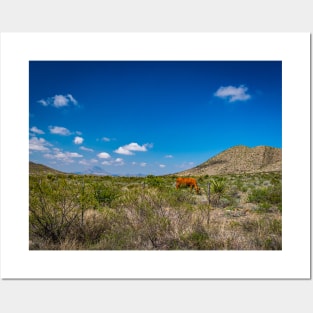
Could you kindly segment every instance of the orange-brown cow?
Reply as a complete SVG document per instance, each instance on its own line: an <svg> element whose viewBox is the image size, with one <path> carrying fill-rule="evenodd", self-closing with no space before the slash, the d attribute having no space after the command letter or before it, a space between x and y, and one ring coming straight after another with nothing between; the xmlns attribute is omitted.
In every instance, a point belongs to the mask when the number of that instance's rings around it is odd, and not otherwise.
<svg viewBox="0 0 313 313"><path fill-rule="evenodd" d="M200 189L197 184L197 181L193 178L186 178L180 177L176 179L176 189L183 185L184 186L190 186L191 190L195 189L198 194L200 193Z"/></svg>

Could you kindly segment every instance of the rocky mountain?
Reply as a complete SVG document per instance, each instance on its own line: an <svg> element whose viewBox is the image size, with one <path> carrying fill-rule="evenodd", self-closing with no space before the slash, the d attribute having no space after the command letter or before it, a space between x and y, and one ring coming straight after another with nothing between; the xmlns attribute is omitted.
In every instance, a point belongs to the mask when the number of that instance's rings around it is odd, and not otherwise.
<svg viewBox="0 0 313 313"><path fill-rule="evenodd" d="M252 148L246 147L248 146L239 145L226 150L209 159L205 162L191 169L176 173L176 175L185 176L194 175L192 176L209 175L233 174L248 173L282 171L282 149L265 146L259 146Z"/></svg>

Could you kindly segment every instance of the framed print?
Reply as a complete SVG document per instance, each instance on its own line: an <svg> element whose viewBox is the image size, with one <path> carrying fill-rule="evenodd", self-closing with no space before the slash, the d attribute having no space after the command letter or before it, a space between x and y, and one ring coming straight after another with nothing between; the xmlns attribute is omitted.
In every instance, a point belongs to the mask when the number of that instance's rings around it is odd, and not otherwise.
<svg viewBox="0 0 313 313"><path fill-rule="evenodd" d="M303 33L2 33L1 41L1 276L7 279L309 279L310 273L310 34Z"/></svg>

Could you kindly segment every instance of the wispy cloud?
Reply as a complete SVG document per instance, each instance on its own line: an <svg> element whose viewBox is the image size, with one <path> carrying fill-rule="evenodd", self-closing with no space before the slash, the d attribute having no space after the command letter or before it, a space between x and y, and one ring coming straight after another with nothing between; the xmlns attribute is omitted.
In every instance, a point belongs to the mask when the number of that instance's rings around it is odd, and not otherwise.
<svg viewBox="0 0 313 313"><path fill-rule="evenodd" d="M82 146L79 148L79 149L90 152L91 152L95 151L93 149Z"/></svg>
<svg viewBox="0 0 313 313"><path fill-rule="evenodd" d="M51 150L47 147L52 146L52 145L45 140L46 139L34 137L29 140L29 150L32 151L48 151Z"/></svg>
<svg viewBox="0 0 313 313"><path fill-rule="evenodd" d="M78 103L76 99L70 94L68 94L67 97L70 101L72 103L75 105L79 104Z"/></svg>
<svg viewBox="0 0 313 313"><path fill-rule="evenodd" d="M77 163L88 166L94 165L99 162L97 161L99 160L94 159L86 160L87 159L83 159L81 160Z"/></svg>
<svg viewBox="0 0 313 313"><path fill-rule="evenodd" d="M165 155L165 158L173 158L173 155Z"/></svg>
<svg viewBox="0 0 313 313"><path fill-rule="evenodd" d="M102 138L101 139L101 140L106 142L110 142L112 140L108 137L104 137Z"/></svg>
<svg viewBox="0 0 313 313"><path fill-rule="evenodd" d="M48 159L61 161L67 163L72 163L75 161L72 159L81 158L84 156L75 152L64 152L61 150L57 148L55 148L52 153L45 154L44 157Z"/></svg>
<svg viewBox="0 0 313 313"><path fill-rule="evenodd" d="M159 167L161 168L165 168L167 166L163 164L160 164Z"/></svg>
<svg viewBox="0 0 313 313"><path fill-rule="evenodd" d="M229 86L225 86L227 87L221 86L214 94L214 96L224 99L228 100L230 102L241 101L245 101L251 98L251 95L247 93L248 89L246 86L242 85L238 86L240 87Z"/></svg>
<svg viewBox="0 0 313 313"><path fill-rule="evenodd" d="M114 151L115 153L125 155L134 155L134 152L132 151L141 152L145 152L149 150L147 148L152 148L152 144L148 144L148 143L141 146L137 143L133 142L132 143L122 146L115 150Z"/></svg>
<svg viewBox="0 0 313 313"><path fill-rule="evenodd" d="M88 166L89 164L90 163L86 160L85 159L81 160L78 162L79 164Z"/></svg>
<svg viewBox="0 0 313 313"><path fill-rule="evenodd" d="M109 166L110 165L119 166L123 166L125 163L123 159L121 158L115 158L117 159L106 160L101 163L101 164Z"/></svg>
<svg viewBox="0 0 313 313"><path fill-rule="evenodd" d="M37 102L43 106L48 106L49 105L49 101L47 100L42 99L38 101Z"/></svg>
<svg viewBox="0 0 313 313"><path fill-rule="evenodd" d="M84 140L82 137L76 136L74 139L74 143L77 144L82 144Z"/></svg>
<svg viewBox="0 0 313 313"><path fill-rule="evenodd" d="M44 99L38 100L37 102L42 105L45 106L51 106L57 108L65 107L71 105L71 104L76 106L78 103L76 99L70 94L66 94L68 95L55 95L55 96Z"/></svg>
<svg viewBox="0 0 313 313"><path fill-rule="evenodd" d="M184 162L180 164L176 166L176 167L184 169L187 169L192 167L196 164L193 162Z"/></svg>
<svg viewBox="0 0 313 313"><path fill-rule="evenodd" d="M67 128L58 126L49 126L50 133L52 134L56 134L66 136L71 135L71 133Z"/></svg>
<svg viewBox="0 0 313 313"><path fill-rule="evenodd" d="M31 129L30 127L30 131L33 133L38 134L45 134L44 131L43 131L39 129L35 126L34 125Z"/></svg>

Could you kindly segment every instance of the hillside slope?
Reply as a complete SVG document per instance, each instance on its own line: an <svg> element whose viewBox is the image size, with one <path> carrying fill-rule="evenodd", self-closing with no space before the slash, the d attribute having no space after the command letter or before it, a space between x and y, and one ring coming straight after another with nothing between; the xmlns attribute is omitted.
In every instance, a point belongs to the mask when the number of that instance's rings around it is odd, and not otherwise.
<svg viewBox="0 0 313 313"><path fill-rule="evenodd" d="M282 149L265 146L259 146L252 148L241 145L230 148L211 158L205 162L193 168L175 174L182 176L194 175L196 176L205 175L214 175L231 174L250 173L265 172L282 171Z"/></svg>
<svg viewBox="0 0 313 313"><path fill-rule="evenodd" d="M44 165L35 163L30 161L29 164L29 174L34 175L51 174L63 174L63 172L53 169Z"/></svg>

